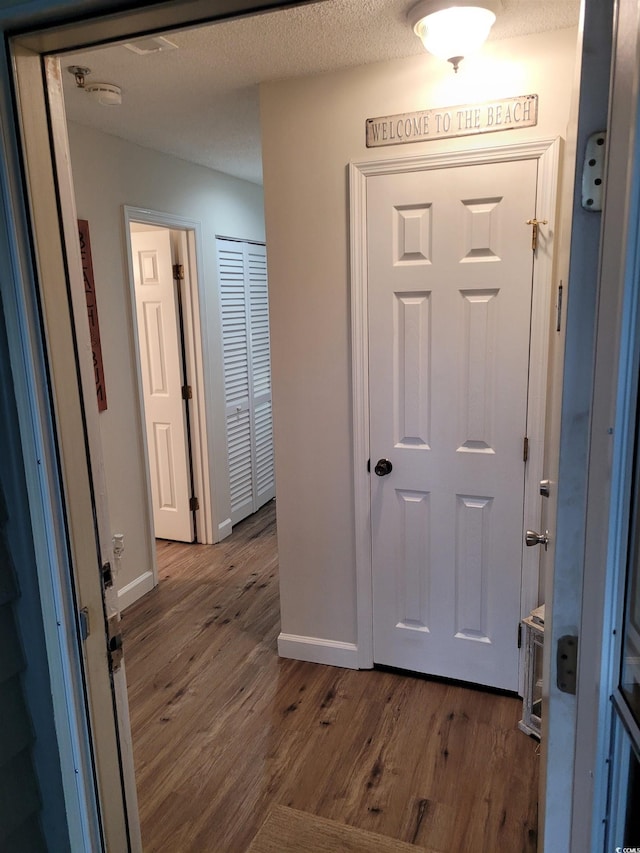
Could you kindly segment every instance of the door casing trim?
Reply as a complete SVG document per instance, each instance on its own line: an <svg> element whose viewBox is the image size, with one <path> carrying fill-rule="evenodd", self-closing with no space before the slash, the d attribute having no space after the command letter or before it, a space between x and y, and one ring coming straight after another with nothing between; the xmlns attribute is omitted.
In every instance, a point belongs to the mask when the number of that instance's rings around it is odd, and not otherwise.
<svg viewBox="0 0 640 853"><path fill-rule="evenodd" d="M525 494L523 528L537 529L541 516L539 485L543 472L551 302L554 270L554 239L558 223L559 186L562 140L558 137L495 147L470 150L454 150L436 154L349 163L350 205L350 253L354 483L355 535L358 667L365 668L373 667L373 603L370 504L370 475L367 470L369 455L368 283L367 270L367 180L378 175L408 173L436 169L533 159L538 161L536 210L531 215L550 222L540 228L538 248L533 269L533 287L527 428L529 451L525 472ZM523 541L522 559L521 618L538 604L539 550L526 548ZM519 688L522 693L524 675L521 655ZM514 625L514 643L518 626Z"/></svg>

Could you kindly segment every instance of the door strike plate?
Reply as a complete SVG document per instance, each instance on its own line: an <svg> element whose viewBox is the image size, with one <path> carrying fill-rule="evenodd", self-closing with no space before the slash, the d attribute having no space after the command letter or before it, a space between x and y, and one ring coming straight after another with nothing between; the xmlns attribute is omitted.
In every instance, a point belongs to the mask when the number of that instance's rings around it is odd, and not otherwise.
<svg viewBox="0 0 640 853"><path fill-rule="evenodd" d="M107 589L113 586L113 575L112 568L110 562L105 562L102 566L101 570L102 576L103 588Z"/></svg>
<svg viewBox="0 0 640 853"><path fill-rule="evenodd" d="M107 639L107 646L109 662L109 667L111 672L117 671L120 667L123 655L123 638L120 626L120 619L119 614L115 613L107 621L108 634Z"/></svg>
<svg viewBox="0 0 640 853"><path fill-rule="evenodd" d="M573 635L565 635L559 638L557 648L557 686L560 691L574 695L576 694L577 672L578 642L578 637Z"/></svg>

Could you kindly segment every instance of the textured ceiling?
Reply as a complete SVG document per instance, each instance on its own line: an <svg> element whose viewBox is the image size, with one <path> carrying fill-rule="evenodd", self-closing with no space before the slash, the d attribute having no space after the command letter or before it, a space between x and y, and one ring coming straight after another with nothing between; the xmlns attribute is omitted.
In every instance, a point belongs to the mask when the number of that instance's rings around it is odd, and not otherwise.
<svg viewBox="0 0 640 853"><path fill-rule="evenodd" d="M63 74L68 119L256 183L261 183L258 83L265 81L313 74L419 54L423 49L405 21L413 0L329 0L315 4L165 35L179 48L140 56L121 45L61 56L62 66L79 65L92 68L86 82L109 82L122 87L122 106L103 107L76 86L71 74ZM507 38L575 26L578 20L579 0L504 0L491 39Z"/></svg>

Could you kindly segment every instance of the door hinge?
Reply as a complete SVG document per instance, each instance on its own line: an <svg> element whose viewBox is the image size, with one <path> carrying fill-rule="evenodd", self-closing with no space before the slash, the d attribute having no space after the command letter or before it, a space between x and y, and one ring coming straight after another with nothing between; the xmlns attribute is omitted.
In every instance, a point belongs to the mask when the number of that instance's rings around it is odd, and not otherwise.
<svg viewBox="0 0 640 853"><path fill-rule="evenodd" d="M183 281L185 276L184 271L184 264L173 264L173 276L174 280L179 281Z"/></svg>
<svg viewBox="0 0 640 853"><path fill-rule="evenodd" d="M367 472L370 473L371 471L371 461L369 458L367 461Z"/></svg>
<svg viewBox="0 0 640 853"><path fill-rule="evenodd" d="M186 401L192 399L192 386L188 385L183 385L181 391L182 395L182 399Z"/></svg>
<svg viewBox="0 0 640 853"><path fill-rule="evenodd" d="M107 623L107 648L110 673L119 670L122 661L123 653L123 638L120 626L120 615L117 613L108 618Z"/></svg>
<svg viewBox="0 0 640 853"><path fill-rule="evenodd" d="M522 627L521 623L518 623L517 634L517 648L520 649L522 644Z"/></svg>
<svg viewBox="0 0 640 853"><path fill-rule="evenodd" d="M88 607L84 607L79 610L78 617L79 627L81 640L84 642L88 637L90 632L89 623Z"/></svg>
<svg viewBox="0 0 640 853"><path fill-rule="evenodd" d="M560 691L574 695L576 694L577 680L578 646L578 637L574 635L564 635L559 638L557 645L556 663L557 673L557 686Z"/></svg>
<svg viewBox="0 0 640 853"><path fill-rule="evenodd" d="M526 463L528 459L529 447L529 441L527 436L525 436L523 440L523 461Z"/></svg>
<svg viewBox="0 0 640 853"><path fill-rule="evenodd" d="M190 511L195 511L199 510L199 502L198 498L194 496L195 497L191 497L189 503L189 507Z"/></svg>
<svg viewBox="0 0 640 853"><path fill-rule="evenodd" d="M533 218L526 221L526 225L527 224L532 226L532 238L531 245L532 251L536 252L538 241L538 236L539 226L548 224L548 220L538 220L537 218Z"/></svg>
<svg viewBox="0 0 640 853"><path fill-rule="evenodd" d="M559 332L561 331L562 314L563 290L563 285L562 280L558 287L557 297L556 314L556 331Z"/></svg>
<svg viewBox="0 0 640 853"><path fill-rule="evenodd" d="M587 140L582 175L582 196L581 200L583 209L590 211L601 211L603 206L605 161L606 151L606 130L592 134Z"/></svg>

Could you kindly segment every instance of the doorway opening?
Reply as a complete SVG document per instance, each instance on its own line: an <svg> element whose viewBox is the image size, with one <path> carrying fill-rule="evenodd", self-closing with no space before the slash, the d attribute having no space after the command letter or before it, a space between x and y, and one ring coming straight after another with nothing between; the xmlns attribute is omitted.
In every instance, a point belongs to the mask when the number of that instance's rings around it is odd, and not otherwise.
<svg viewBox="0 0 640 853"><path fill-rule="evenodd" d="M193 393L195 382L187 362L187 349L193 350L193 343L184 318L189 315L192 288L190 268L185 263L186 234L163 227L132 221L129 225L129 244L132 261L137 360L143 399L142 403L154 531L156 538L187 542L199 541L197 515L199 500L195 486L192 423L198 421L197 401L193 412Z"/></svg>
<svg viewBox="0 0 640 853"><path fill-rule="evenodd" d="M113 528L119 532L126 525L124 554L117 564L118 600L124 612L125 637L128 609L163 580L158 571L158 550L165 558L174 542L196 542L193 548L224 541L241 519L274 496L267 274L262 188L257 184L131 144L104 131L67 121L76 205L92 226L92 246L102 321L103 348L111 390L111 404L100 423ZM185 531L174 527L181 478ZM77 55L62 57L64 82L66 65L87 61ZM127 454L127 466L114 467L111 461ZM158 403L174 403L173 412L153 408ZM195 497L198 501L194 526L189 504ZM123 258L121 283L113 259ZM133 359L127 361L126 337L131 339ZM146 500L143 512L134 490ZM171 649L174 638L170 631L165 640ZM242 257L242 271L236 264L238 249ZM175 394L170 401L171 370ZM64 98L77 95L73 88Z"/></svg>

